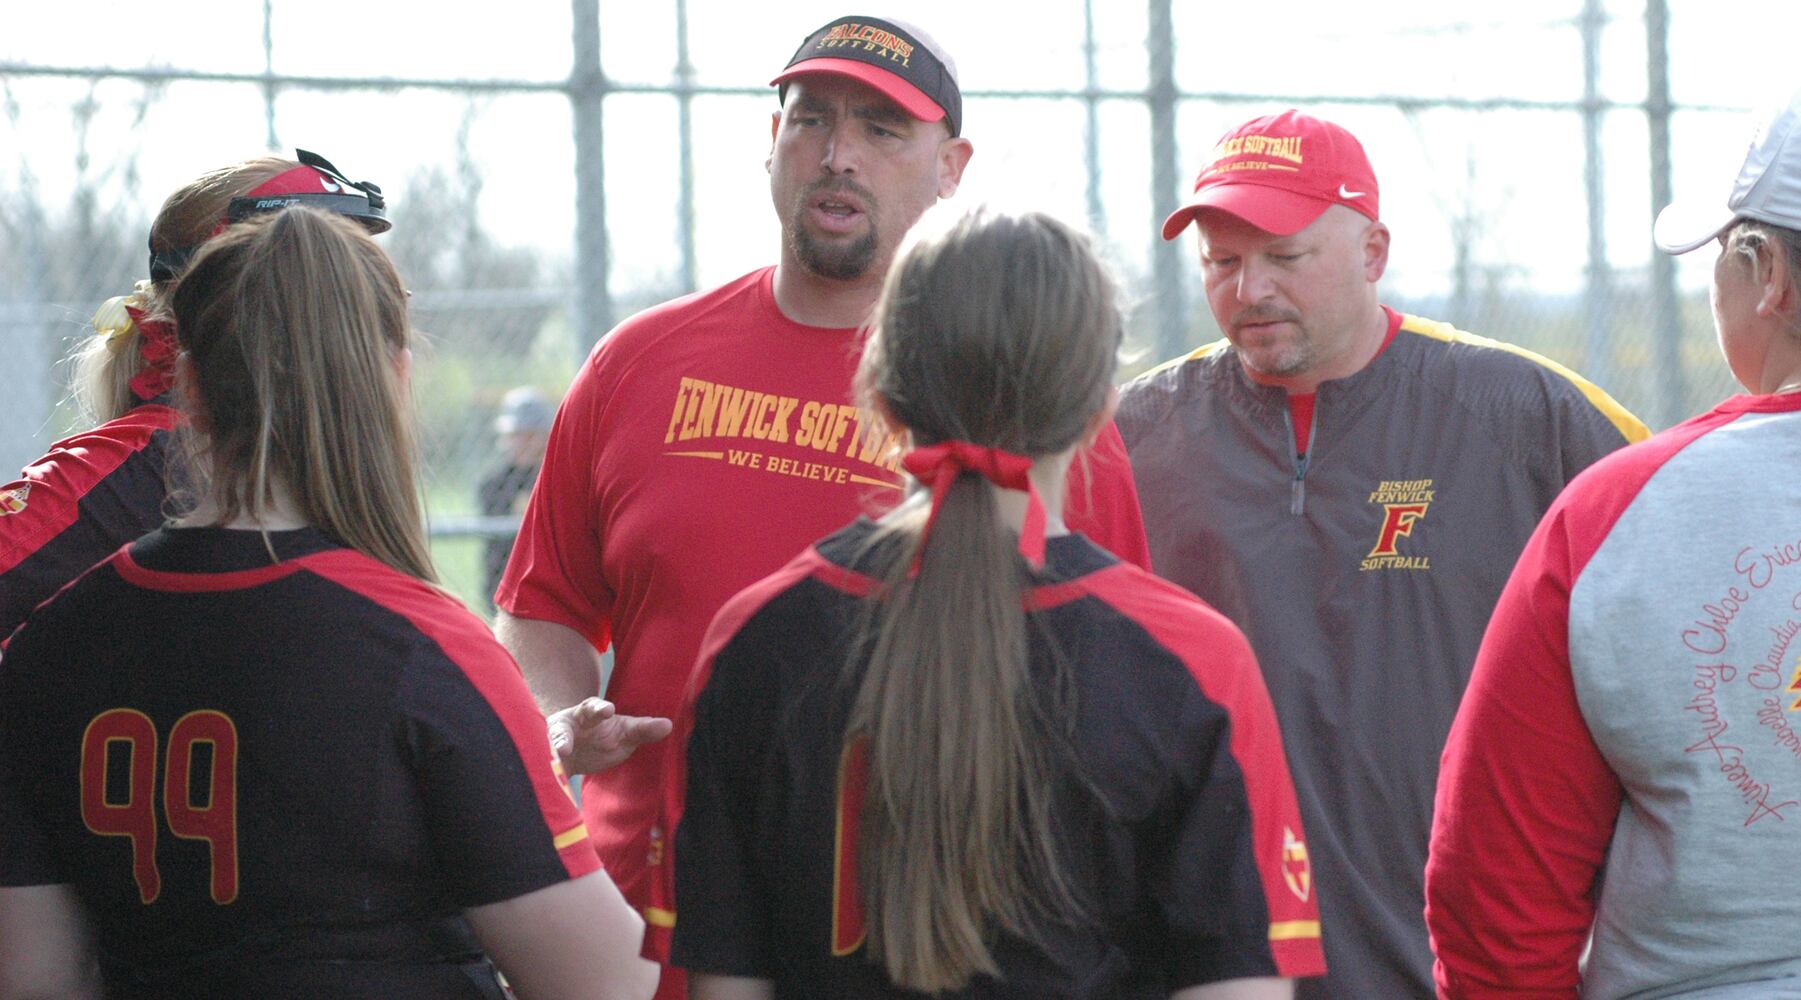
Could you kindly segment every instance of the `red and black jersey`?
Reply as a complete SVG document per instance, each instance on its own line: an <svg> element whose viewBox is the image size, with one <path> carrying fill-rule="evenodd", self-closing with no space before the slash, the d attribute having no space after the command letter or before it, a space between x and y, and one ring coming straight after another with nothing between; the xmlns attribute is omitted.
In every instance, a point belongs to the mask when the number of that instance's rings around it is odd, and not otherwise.
<svg viewBox="0 0 1801 1000"><path fill-rule="evenodd" d="M159 526L167 487L165 469L172 430L180 420L178 411L154 401L138 406L117 419L56 442L46 455L24 468L19 479L0 486L0 641L10 634L35 607L75 577L122 546Z"/></svg>
<svg viewBox="0 0 1801 1000"><path fill-rule="evenodd" d="M443 997L492 995L492 974L479 986L480 950L460 910L521 895L593 871L599 864L553 759L544 724L513 661L474 616L438 591L308 529L269 533L195 527L156 531L97 566L40 608L12 637L0 662L0 885L73 884L95 928L110 991L125 996L302 996Z"/></svg>
<svg viewBox="0 0 1801 1000"><path fill-rule="evenodd" d="M1236 627L1186 593L1072 535L1049 539L1045 568L1027 599L1032 670L1047 671L1053 655L1063 657L1075 676L1073 744L1054 806L1068 872L1091 911L1085 927L1047 929L1032 940L999 936L994 947L1001 978L978 977L962 996L990 998L1160 998L1186 986L1240 977L1317 975L1324 969L1305 841L1270 702L1248 645ZM873 586L866 543L874 526L859 520L725 605L710 631L694 677L695 705L683 763L678 742L665 800L665 825L679 816L672 857L663 857L657 885L674 895L672 963L694 971L773 979L782 997L876 998L902 995L865 953L855 863L862 742L845 740L857 664L848 655L860 600ZM647 950L658 952L665 936L655 927Z"/></svg>

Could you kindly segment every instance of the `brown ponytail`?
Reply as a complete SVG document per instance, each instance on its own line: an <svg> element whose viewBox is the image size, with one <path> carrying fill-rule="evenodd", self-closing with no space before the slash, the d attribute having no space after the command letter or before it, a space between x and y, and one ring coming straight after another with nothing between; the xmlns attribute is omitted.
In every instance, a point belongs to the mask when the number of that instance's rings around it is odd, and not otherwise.
<svg viewBox="0 0 1801 1000"><path fill-rule="evenodd" d="M311 208L293 207L235 225L206 244L169 296L181 347L189 357L198 391L191 406L201 441L197 473L222 509L221 522L260 512L285 487L305 521L393 568L426 581L435 581L416 485L416 460L400 354L409 344L405 289L387 256L357 224Z"/></svg>
<svg viewBox="0 0 1801 1000"><path fill-rule="evenodd" d="M995 487L967 471L951 484L922 551L921 533L927 513L920 491L884 522L871 548L896 540L901 551L865 612L858 647L872 652L857 688L849 732L870 745L860 862L869 950L897 985L926 992L961 988L976 974L997 971L989 944L996 929L1029 936L1034 926L1079 920L1082 908L1057 851L1052 812L1071 682L1065 664L1053 662L1051 676L1033 676L1021 593L1029 583L1015 536L998 521ZM1113 286L1082 236L1048 216L976 210L941 234L916 240L889 273L857 378L864 399L910 432L915 446L955 439L1041 458L1073 448L1107 403L1122 331Z"/></svg>

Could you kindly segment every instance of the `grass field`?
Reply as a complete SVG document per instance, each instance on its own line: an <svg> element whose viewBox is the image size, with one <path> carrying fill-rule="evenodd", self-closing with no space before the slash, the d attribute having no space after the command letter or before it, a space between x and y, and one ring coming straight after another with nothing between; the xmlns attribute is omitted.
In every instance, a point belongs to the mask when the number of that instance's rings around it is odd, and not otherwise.
<svg viewBox="0 0 1801 1000"><path fill-rule="evenodd" d="M483 544L482 538L466 537L433 538L432 556L443 584L484 620L491 621L493 613L489 600L492 594L486 592L481 559Z"/></svg>

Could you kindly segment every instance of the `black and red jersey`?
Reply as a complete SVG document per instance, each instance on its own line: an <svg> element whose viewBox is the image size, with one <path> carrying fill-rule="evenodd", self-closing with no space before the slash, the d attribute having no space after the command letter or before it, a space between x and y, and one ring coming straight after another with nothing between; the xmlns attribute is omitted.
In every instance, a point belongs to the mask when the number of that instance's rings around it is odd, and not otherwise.
<svg viewBox="0 0 1801 1000"><path fill-rule="evenodd" d="M157 401L135 407L123 416L55 443L46 455L24 468L19 479L0 485L0 641L10 634L40 602L122 545L158 527L163 521L162 507L167 489L166 462L173 430L180 419L178 411Z"/></svg>
<svg viewBox="0 0 1801 1000"><path fill-rule="evenodd" d="M279 533L189 527L156 531L104 561L44 605L13 635L0 662L0 885L73 884L94 924L110 991L125 996L318 996L443 997L492 995L492 974L480 986L480 949L460 912L595 871L598 861L554 763L544 724L514 663L479 620L442 593L308 529Z"/></svg>
<svg viewBox="0 0 1801 1000"><path fill-rule="evenodd" d="M1186 986L1240 977L1317 975L1324 967L1304 835L1270 701L1247 643L1235 627L1186 593L1072 535L1048 539L1045 567L1027 598L1032 670L1063 656L1075 676L1073 742L1054 808L1066 867L1091 912L1084 927L1048 929L1030 940L999 936L994 947L1001 978L978 977L962 996L989 998L1160 998ZM865 743L845 739L857 665L847 654L861 599L872 590L870 522L859 520L728 603L713 623L696 669L691 730L668 778L663 830L679 816L672 850L660 859L657 887L673 894L671 963L695 971L773 979L782 997L876 998L902 995L866 955L855 856ZM669 942L655 920L646 950L655 954Z"/></svg>

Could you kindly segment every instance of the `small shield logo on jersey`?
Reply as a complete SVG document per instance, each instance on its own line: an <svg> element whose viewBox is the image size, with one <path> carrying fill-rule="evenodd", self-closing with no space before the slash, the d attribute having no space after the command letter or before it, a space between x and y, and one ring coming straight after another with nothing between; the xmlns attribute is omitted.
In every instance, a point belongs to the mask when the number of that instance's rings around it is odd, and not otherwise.
<svg viewBox="0 0 1801 1000"><path fill-rule="evenodd" d="M656 868L662 864L663 856L664 838L659 825L654 825L649 829L647 856L647 865L652 868Z"/></svg>
<svg viewBox="0 0 1801 1000"><path fill-rule="evenodd" d="M1309 898L1311 887L1311 870L1306 844L1299 839L1291 828L1284 827L1284 837L1282 871L1284 880L1290 890L1298 899L1305 901Z"/></svg>
<svg viewBox="0 0 1801 1000"><path fill-rule="evenodd" d="M4 516L22 513L26 508L31 487L29 483L25 483L0 492L0 516Z"/></svg>

